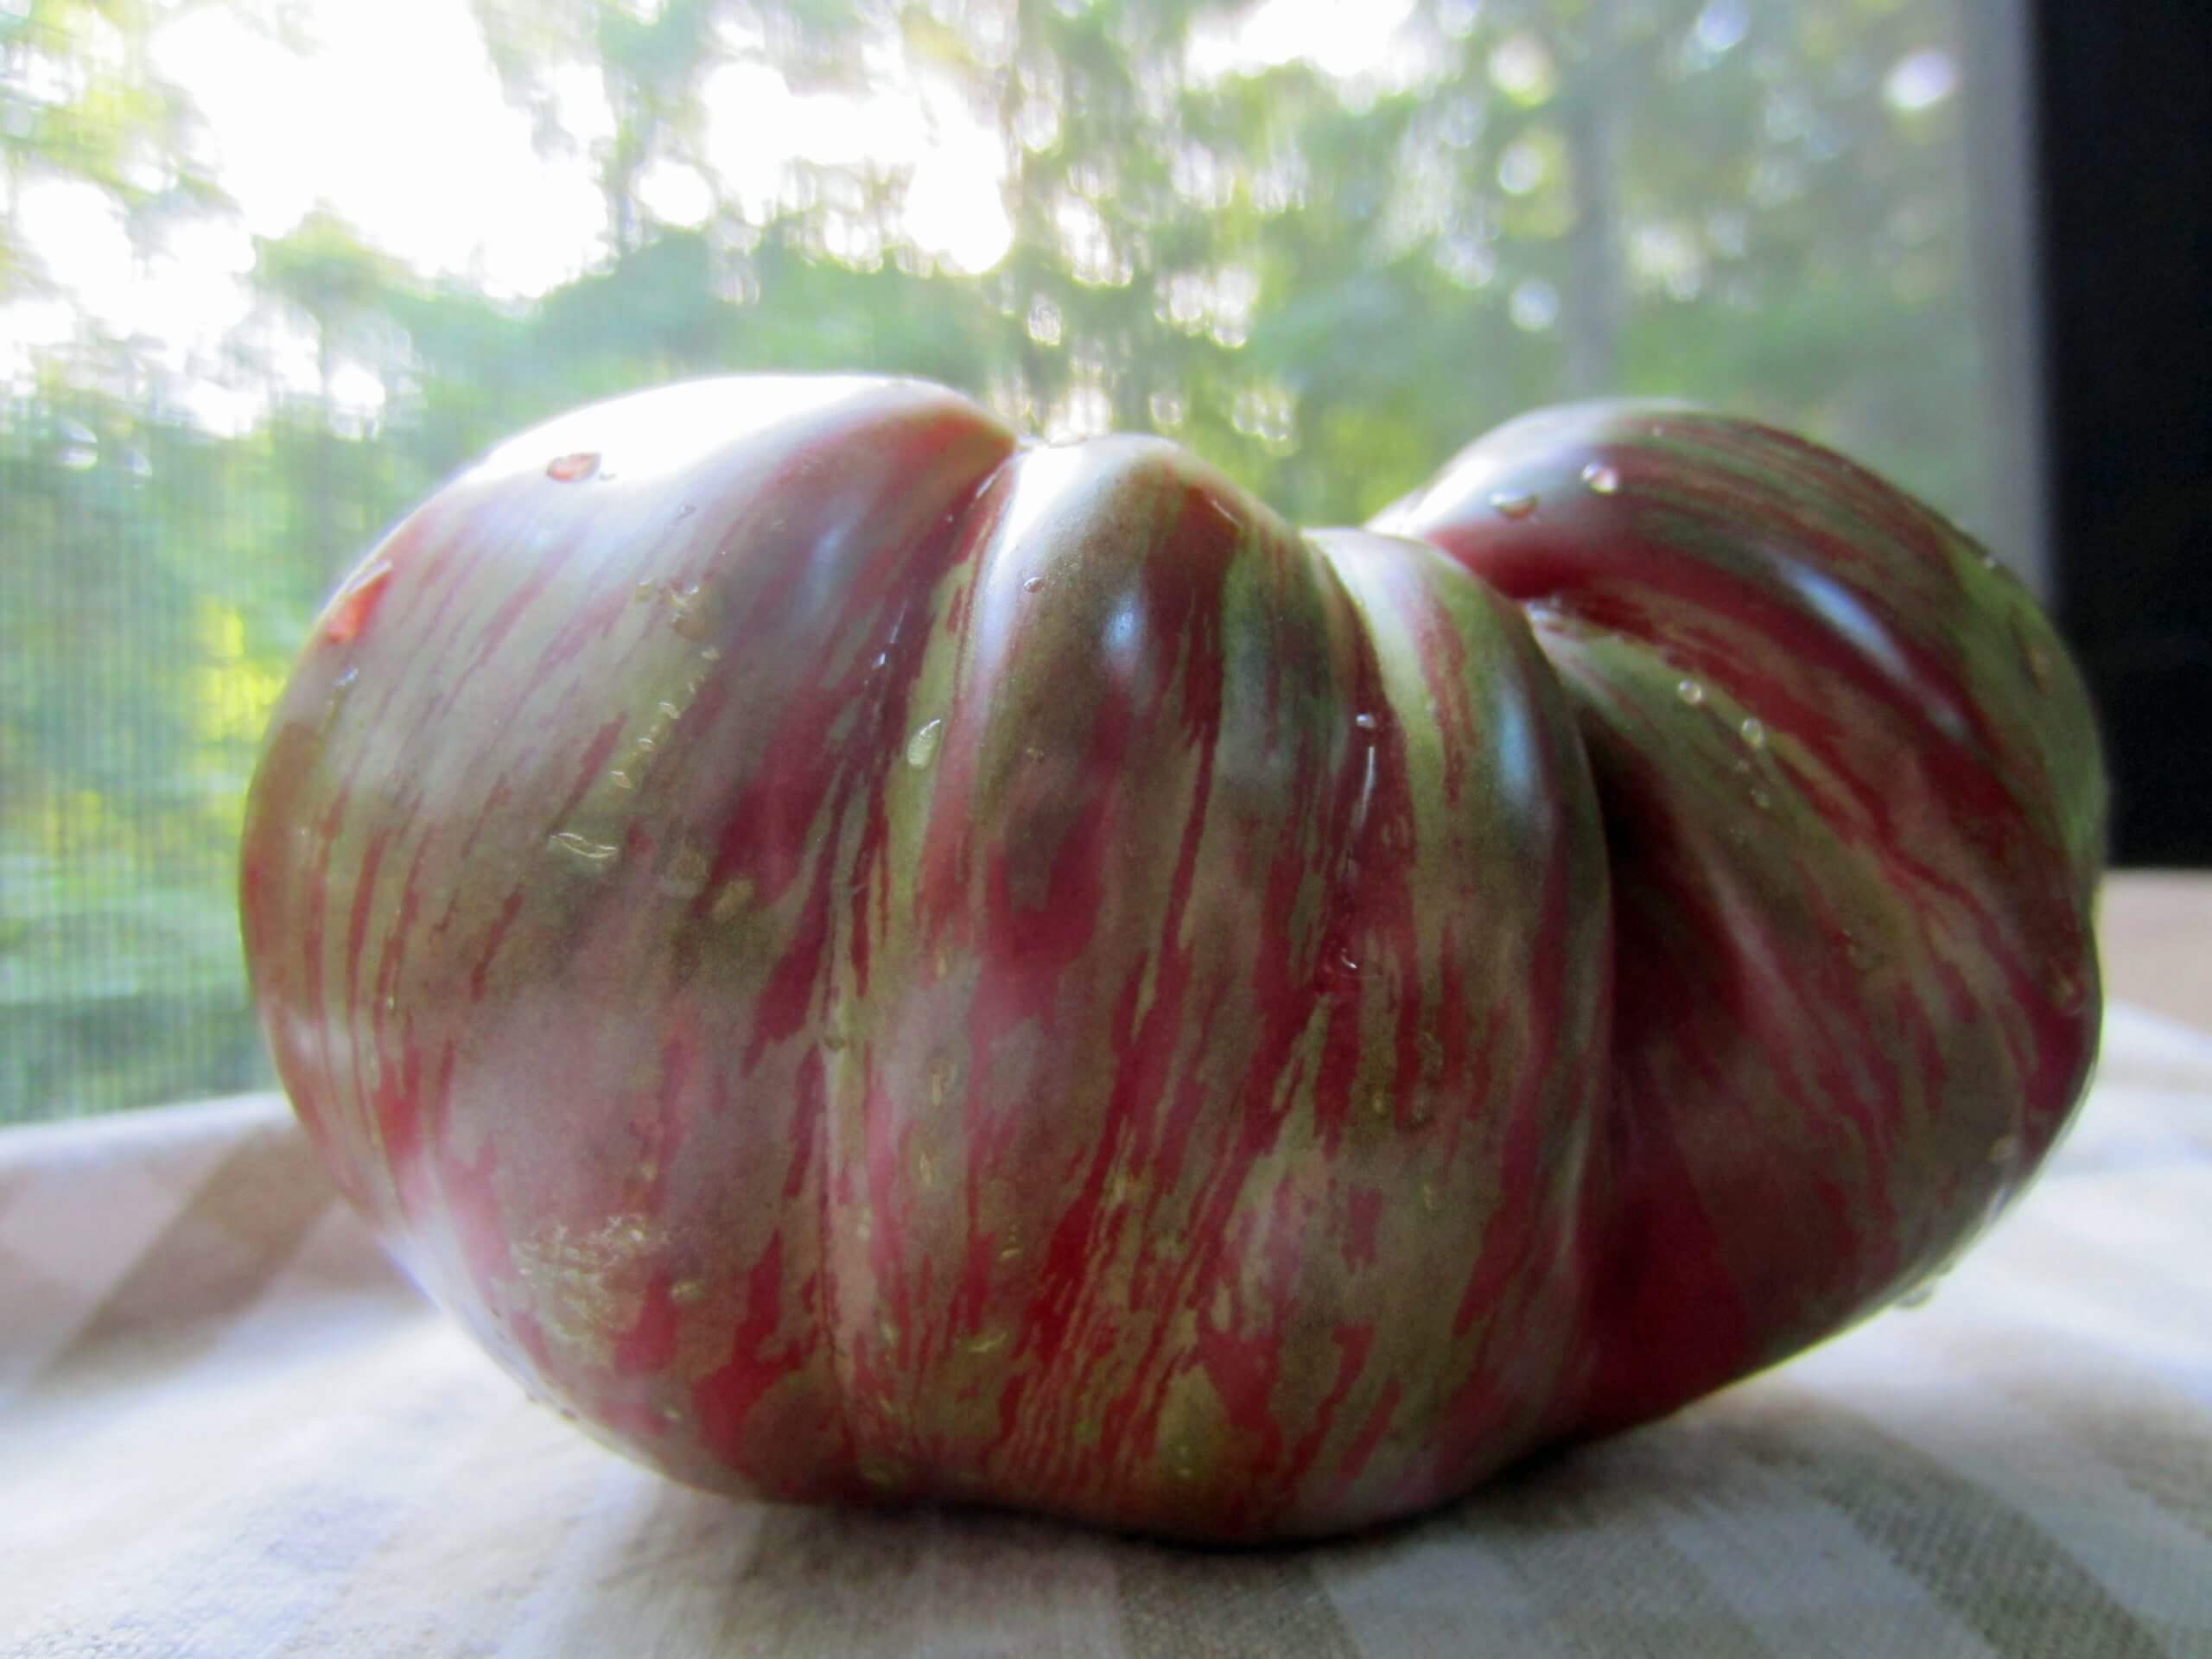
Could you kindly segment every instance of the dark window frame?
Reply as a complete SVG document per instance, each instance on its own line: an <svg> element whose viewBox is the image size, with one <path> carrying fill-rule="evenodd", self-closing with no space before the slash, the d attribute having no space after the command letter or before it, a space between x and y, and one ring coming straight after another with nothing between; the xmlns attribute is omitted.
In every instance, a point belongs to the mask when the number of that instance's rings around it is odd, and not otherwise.
<svg viewBox="0 0 2212 1659"><path fill-rule="evenodd" d="M2018 334L2032 361L2012 364L2012 391L2031 385L2040 464L2031 493L2046 592L2082 661L2101 712L2114 788L2113 861L2129 866L2212 864L2212 10L2200 0L2141 0L2127 5L2082 5L2079 0L1967 0L1969 35L1995 72L1984 118L1994 124L2024 115L2029 200L2021 204L2031 257L2009 273L2003 185L1996 184L1984 233L1986 284L1999 296L2014 282L2036 325ZM2006 111L2002 32L2026 48L2015 70L2018 111ZM1993 404L2007 396L2007 372L1993 377Z"/></svg>

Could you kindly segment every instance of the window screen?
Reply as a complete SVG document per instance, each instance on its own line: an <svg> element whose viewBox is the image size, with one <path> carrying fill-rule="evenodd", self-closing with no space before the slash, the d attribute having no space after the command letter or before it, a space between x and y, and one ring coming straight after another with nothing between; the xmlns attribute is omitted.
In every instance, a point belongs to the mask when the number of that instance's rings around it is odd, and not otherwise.
<svg viewBox="0 0 2212 1659"><path fill-rule="evenodd" d="M725 0L0 0L0 1119L101 1111L265 1085L270 1078L247 1007L234 918L234 846L259 731L315 606L384 525L493 439L576 402L674 378L753 368L872 370L945 380L1047 435L1155 429L1187 442L1295 518L1357 522L1491 424L1541 402L1624 392L1683 396L1796 426L1852 451L1985 531L2005 487L1984 444L1986 328L1977 327L1963 53L1948 0L1273 0L1238 7L1138 0L750 4Z"/></svg>

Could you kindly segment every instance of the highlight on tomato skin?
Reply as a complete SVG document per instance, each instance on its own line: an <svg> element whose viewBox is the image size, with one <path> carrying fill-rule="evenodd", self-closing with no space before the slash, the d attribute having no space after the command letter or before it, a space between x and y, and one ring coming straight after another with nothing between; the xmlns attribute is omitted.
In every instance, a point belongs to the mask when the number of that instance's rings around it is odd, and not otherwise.
<svg viewBox="0 0 2212 1659"><path fill-rule="evenodd" d="M2102 852L2103 776L2080 677L2033 601L1951 524L1835 454L1765 427L1669 405L1544 410L1490 434L1368 528L1301 533L1190 454L1152 438L1029 444L960 395L914 382L797 377L693 382L586 408L506 443L435 494L369 554L314 631L272 724L247 809L240 903L257 1002L284 1086L336 1179L423 1285L518 1376L630 1456L694 1484L796 1502L978 1502L1175 1538L1242 1542L1348 1532L1448 1501L1535 1449L1659 1416L1860 1319L1942 1273L2030 1180L2082 1092L2100 1017L2091 906Z"/></svg>

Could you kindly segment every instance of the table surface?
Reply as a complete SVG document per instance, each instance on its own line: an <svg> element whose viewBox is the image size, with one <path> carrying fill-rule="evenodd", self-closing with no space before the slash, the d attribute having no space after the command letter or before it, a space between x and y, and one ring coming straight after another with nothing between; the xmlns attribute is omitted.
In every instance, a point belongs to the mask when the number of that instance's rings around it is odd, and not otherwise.
<svg viewBox="0 0 2212 1659"><path fill-rule="evenodd" d="M2099 928L2108 995L2212 1032L2212 874L2196 872L2120 872L2107 880L2100 906Z"/></svg>
<svg viewBox="0 0 2212 1659"><path fill-rule="evenodd" d="M328 1186L282 1102L270 1096L0 1132L0 1648L33 1656L718 1656L1330 1659L1652 1659L2212 1658L2212 878L2115 877L2100 917L2111 996L2095 1088L2037 1185L1918 1309L1893 1311L1662 1422L1516 1472L1429 1516L1370 1537L1258 1554L1188 1552L995 1515L801 1510L724 1501L676 1488L601 1450L524 1395L398 1277Z"/></svg>

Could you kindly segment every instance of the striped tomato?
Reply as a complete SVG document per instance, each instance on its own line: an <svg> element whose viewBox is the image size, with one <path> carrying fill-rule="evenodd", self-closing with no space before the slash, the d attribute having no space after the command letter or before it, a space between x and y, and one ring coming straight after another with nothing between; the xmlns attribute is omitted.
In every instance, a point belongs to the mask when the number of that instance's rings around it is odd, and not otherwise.
<svg viewBox="0 0 2212 1659"><path fill-rule="evenodd" d="M2080 1092L2099 1017L2090 914L2103 807L2094 729L2075 671L2026 594L1951 526L1836 456L1759 426L1679 410L1593 407L1533 416L1484 439L1370 529L1302 535L1175 447L1128 437L1038 448L952 393L908 382L742 378L672 387L582 410L505 445L405 520L330 603L275 718L247 814L242 906L257 998L284 1085L339 1180L428 1289L512 1370L629 1453L683 1480L781 1498L975 1500L1189 1538L1247 1540L1341 1531L1440 1502L1541 1444L1646 1420L1828 1334L1937 1273L2032 1173Z"/></svg>

